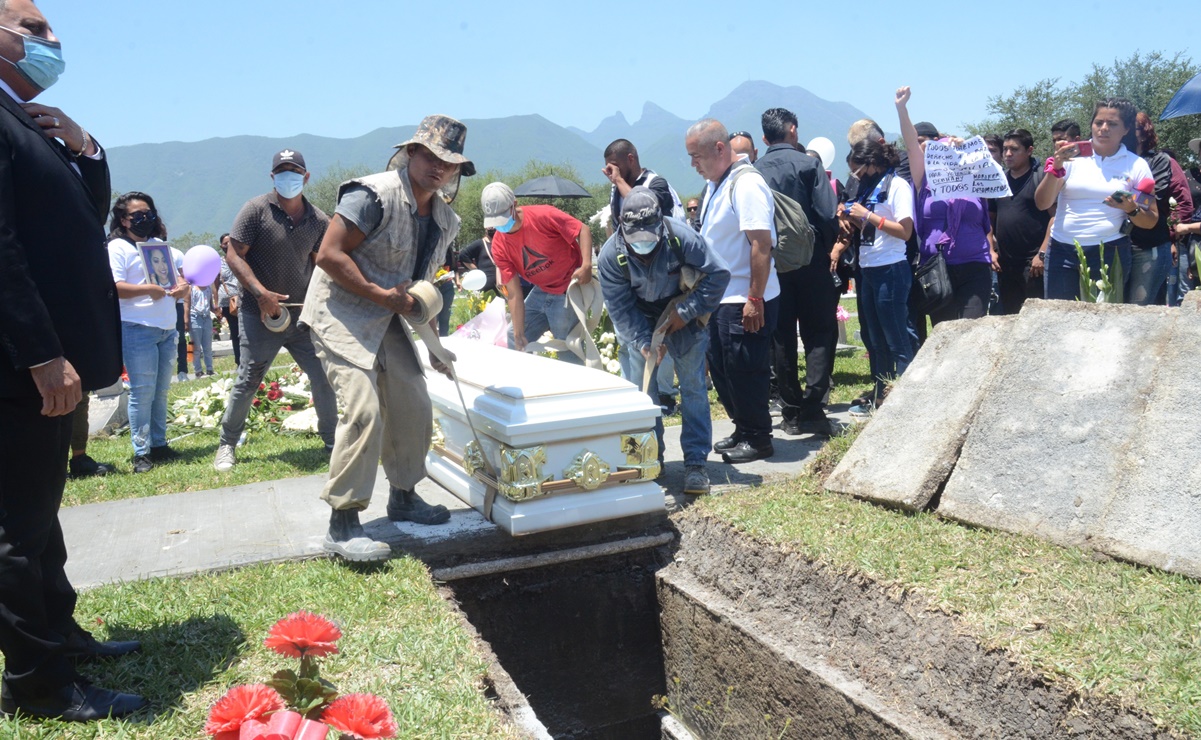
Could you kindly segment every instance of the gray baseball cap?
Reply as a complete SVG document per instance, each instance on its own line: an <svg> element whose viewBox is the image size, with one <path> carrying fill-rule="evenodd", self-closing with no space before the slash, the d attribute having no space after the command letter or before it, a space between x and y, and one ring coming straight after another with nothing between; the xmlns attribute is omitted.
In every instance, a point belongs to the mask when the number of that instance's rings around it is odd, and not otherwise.
<svg viewBox="0 0 1201 740"><path fill-rule="evenodd" d="M661 237L662 214L657 196L647 187L639 186L632 189L622 202L620 221L622 234L627 242L657 240Z"/></svg>
<svg viewBox="0 0 1201 740"><path fill-rule="evenodd" d="M510 212L515 204L515 195L512 189L504 183L499 181L488 184L484 189L481 196L481 204L483 212L485 228L495 228L506 223L510 217Z"/></svg>

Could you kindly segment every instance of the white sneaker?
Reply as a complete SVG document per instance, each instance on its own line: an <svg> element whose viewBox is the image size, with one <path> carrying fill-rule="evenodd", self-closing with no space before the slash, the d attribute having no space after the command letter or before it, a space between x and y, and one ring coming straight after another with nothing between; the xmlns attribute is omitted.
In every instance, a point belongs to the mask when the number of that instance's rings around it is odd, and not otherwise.
<svg viewBox="0 0 1201 740"><path fill-rule="evenodd" d="M234 446L222 444L217 451L214 463L214 468L219 472L228 472L235 466L236 462L235 450Z"/></svg>
<svg viewBox="0 0 1201 740"><path fill-rule="evenodd" d="M186 372L182 372L177 375L177 382L184 382L188 380L188 376Z"/></svg>

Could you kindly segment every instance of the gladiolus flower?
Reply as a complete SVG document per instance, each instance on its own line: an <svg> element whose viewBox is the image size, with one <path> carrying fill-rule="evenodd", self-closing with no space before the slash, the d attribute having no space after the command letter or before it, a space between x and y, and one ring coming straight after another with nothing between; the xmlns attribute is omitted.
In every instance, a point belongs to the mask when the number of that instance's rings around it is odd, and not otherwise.
<svg viewBox="0 0 1201 740"><path fill-rule="evenodd" d="M339 652L334 643L343 635L336 625L322 616L302 611L283 618L270 629L264 645L282 655L299 658L312 657L321 657Z"/></svg>
<svg viewBox="0 0 1201 740"><path fill-rule="evenodd" d="M378 738L391 738L395 736L397 728L387 703L379 697L371 694L351 694L341 696L329 705L322 714L321 721L337 730L360 740L374 740Z"/></svg>
<svg viewBox="0 0 1201 740"><path fill-rule="evenodd" d="M243 723L253 720L260 720L269 713L284 709L284 703L280 695L273 689L263 684L250 684L231 688L212 708L204 729L207 734L214 735L226 732L237 732Z"/></svg>
<svg viewBox="0 0 1201 740"><path fill-rule="evenodd" d="M272 389L267 392L267 396L268 400L275 401L282 397L282 392L277 389Z"/></svg>

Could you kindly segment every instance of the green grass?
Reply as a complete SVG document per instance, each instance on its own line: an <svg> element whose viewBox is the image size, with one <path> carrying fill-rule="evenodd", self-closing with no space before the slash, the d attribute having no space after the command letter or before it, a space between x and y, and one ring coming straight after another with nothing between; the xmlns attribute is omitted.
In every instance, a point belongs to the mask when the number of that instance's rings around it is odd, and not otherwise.
<svg viewBox="0 0 1201 740"><path fill-rule="evenodd" d="M299 661L274 654L261 645L267 630L277 619L303 609L328 616L342 628L339 654L320 660L321 673L344 693L371 692L388 701L403 738L497 738L514 736L500 713L493 709L482 690L486 666L456 614L437 593L423 564L404 557L375 568L348 567L331 560L257 566L220 574L178 579L159 579L101 588L81 594L76 618L101 638L141 638L144 652L116 660L89 663L84 671L100 685L141 693L151 702L151 708L125 721L107 720L87 725L0 719L0 738L200 738L210 706L233 685L265 681L276 669L295 668Z"/></svg>
<svg viewBox="0 0 1201 740"><path fill-rule="evenodd" d="M217 473L211 465L219 442L219 429L193 431L168 426L168 437L171 447L181 453L181 460L156 465L151 472L136 475L132 474L132 447L128 432L112 437L93 437L88 444L88 454L98 461L115 465L118 472L106 476L67 481L63 502L65 506L207 489L327 472L329 463L321 439L314 435L276 434L265 431L250 433L247 444L237 449L238 463L229 473ZM169 404L212 382L209 377L172 384L169 396ZM219 373L233 371L232 357L222 357L215 360L214 370ZM275 369L292 365L291 357L282 352L273 365Z"/></svg>
<svg viewBox="0 0 1201 740"><path fill-rule="evenodd" d="M1018 662L1070 688L1108 697L1143 710L1174 729L1195 735L1201 730L1201 584L1183 577L1115 561L1097 561L1089 551L1056 546L1038 539L960 526L928 513L910 515L822 491L821 482L854 439L850 436L833 439L820 455L811 473L788 481L701 499L696 510L727 522L750 535L848 573L861 574L883 584L920 593L935 607L954 615L984 646L1006 649Z"/></svg>

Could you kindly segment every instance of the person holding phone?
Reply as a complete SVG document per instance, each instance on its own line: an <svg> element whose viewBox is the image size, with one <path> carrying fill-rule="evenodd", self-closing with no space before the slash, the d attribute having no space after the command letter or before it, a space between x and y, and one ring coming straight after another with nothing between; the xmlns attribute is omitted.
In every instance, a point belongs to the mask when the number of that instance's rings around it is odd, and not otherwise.
<svg viewBox="0 0 1201 740"><path fill-rule="evenodd" d="M1048 299L1079 299L1080 281L1079 264L1075 243L1080 243L1093 280L1101 278L1103 244L1105 269L1112 269L1115 260L1120 261L1123 276L1131 272L1131 241L1128 235L1132 227L1152 228L1160 218L1154 198L1119 193L1137 193L1139 185L1153 177L1150 167L1135 152L1137 144L1135 130L1137 110L1131 102L1123 98L1107 98L1096 103L1091 122L1091 141L1061 143L1043 168L1046 174L1035 192L1035 203L1042 211L1056 206L1050 244L1044 258Z"/></svg>

